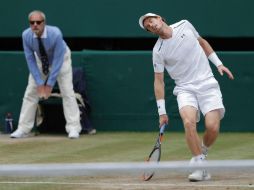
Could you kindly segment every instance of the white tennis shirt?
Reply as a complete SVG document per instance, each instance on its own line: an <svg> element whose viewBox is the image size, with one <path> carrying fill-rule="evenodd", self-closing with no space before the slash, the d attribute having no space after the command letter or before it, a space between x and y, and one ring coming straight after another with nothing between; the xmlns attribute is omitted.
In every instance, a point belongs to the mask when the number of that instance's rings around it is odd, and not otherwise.
<svg viewBox="0 0 254 190"><path fill-rule="evenodd" d="M186 19L169 26L173 29L172 38L166 39L158 38L158 39L153 49L153 62L154 72L159 73L164 72L165 67L170 76L175 82L177 86L180 86L200 81L213 76L207 57L204 51L197 40L200 36L196 30Z"/></svg>

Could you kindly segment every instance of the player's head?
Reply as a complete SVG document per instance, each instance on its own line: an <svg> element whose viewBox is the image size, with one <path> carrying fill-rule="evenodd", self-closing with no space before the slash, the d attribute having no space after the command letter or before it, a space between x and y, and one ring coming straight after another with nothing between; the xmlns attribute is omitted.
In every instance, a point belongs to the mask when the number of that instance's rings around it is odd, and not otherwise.
<svg viewBox="0 0 254 190"><path fill-rule="evenodd" d="M153 33L157 33L156 32L160 27L162 27L162 26L165 21L166 20L159 15L152 13L148 13L144 15L142 15L139 19L139 24L141 28Z"/></svg>
<svg viewBox="0 0 254 190"><path fill-rule="evenodd" d="M38 36L41 36L44 30L46 20L46 16L45 15L42 11L37 10L33 10L35 11L30 12L28 16L28 20L30 25L31 30Z"/></svg>

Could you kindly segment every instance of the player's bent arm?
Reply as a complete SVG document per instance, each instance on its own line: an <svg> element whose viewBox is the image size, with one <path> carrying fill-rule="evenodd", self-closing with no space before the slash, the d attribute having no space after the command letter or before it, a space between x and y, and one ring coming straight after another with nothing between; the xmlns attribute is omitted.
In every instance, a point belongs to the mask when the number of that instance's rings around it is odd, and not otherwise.
<svg viewBox="0 0 254 190"><path fill-rule="evenodd" d="M204 51L207 57L212 53L214 52L214 51L211 46L204 38L200 37L198 39L200 45Z"/></svg>
<svg viewBox="0 0 254 190"><path fill-rule="evenodd" d="M214 51L210 45L206 40L201 37L199 37L198 40L200 45L204 51L209 60L218 68L218 66L223 65L221 61L218 57L216 53Z"/></svg>
<svg viewBox="0 0 254 190"><path fill-rule="evenodd" d="M234 78L234 77L230 70L222 64L221 60L219 59L217 55L214 51L210 45L206 40L201 37L199 37L198 40L200 45L203 49L209 60L218 68L218 72L222 75L223 75L223 72L227 73L228 77L233 80Z"/></svg>

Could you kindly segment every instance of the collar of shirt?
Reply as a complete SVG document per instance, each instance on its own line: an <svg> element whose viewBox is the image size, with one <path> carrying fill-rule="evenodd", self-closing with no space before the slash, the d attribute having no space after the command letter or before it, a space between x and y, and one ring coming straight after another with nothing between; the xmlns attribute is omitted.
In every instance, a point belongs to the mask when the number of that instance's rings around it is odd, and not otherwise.
<svg viewBox="0 0 254 190"><path fill-rule="evenodd" d="M45 25L43 33L41 36L41 38L47 38L47 27ZM33 37L33 38L37 38L37 36L34 32Z"/></svg>

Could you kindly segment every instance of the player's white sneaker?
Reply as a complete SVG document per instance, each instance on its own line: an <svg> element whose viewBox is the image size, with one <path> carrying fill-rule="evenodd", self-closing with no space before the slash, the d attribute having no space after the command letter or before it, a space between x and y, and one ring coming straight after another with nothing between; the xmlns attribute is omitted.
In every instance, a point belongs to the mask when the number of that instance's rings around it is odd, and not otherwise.
<svg viewBox="0 0 254 190"><path fill-rule="evenodd" d="M70 131L68 135L69 138L72 139L78 139L79 137L79 133L75 130L70 130Z"/></svg>
<svg viewBox="0 0 254 190"><path fill-rule="evenodd" d="M26 133L19 129L16 130L16 131L11 134L10 135L11 138L23 138L28 137L28 133Z"/></svg>
<svg viewBox="0 0 254 190"><path fill-rule="evenodd" d="M193 173L188 176L189 181L193 182L204 181L209 180L211 179L211 175L205 170L197 170L193 172Z"/></svg>
<svg viewBox="0 0 254 190"><path fill-rule="evenodd" d="M200 181L210 180L211 178L211 176L206 170L205 171L202 166L203 165L206 163L206 156L203 154L191 158L189 165L194 167L197 166L201 169L196 170L188 176L189 181L195 182ZM202 167L202 168L200 168L200 167Z"/></svg>

